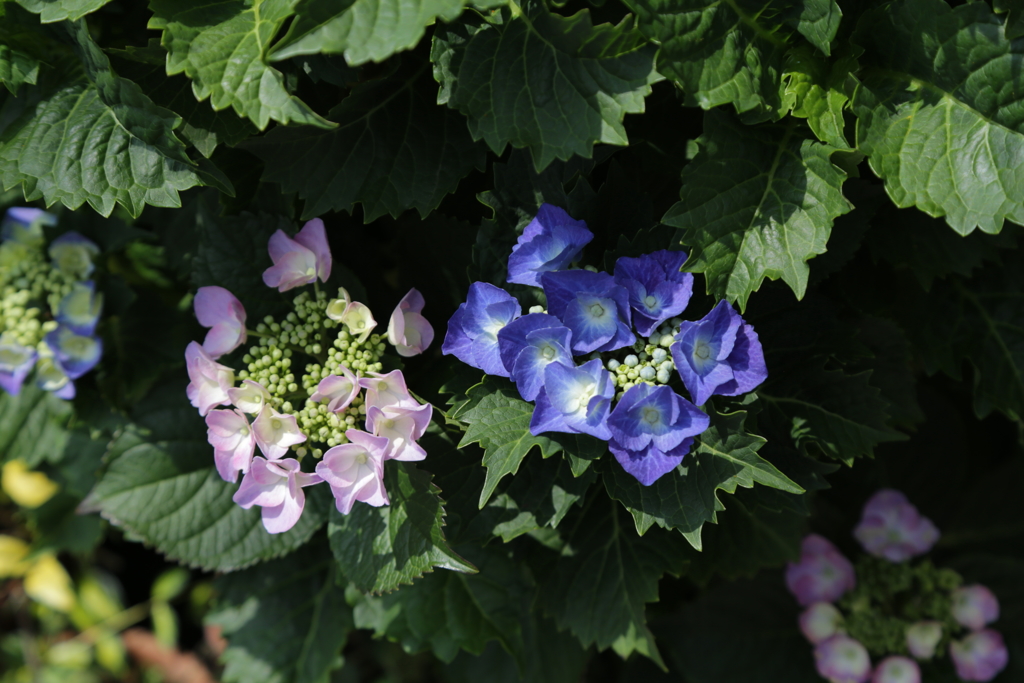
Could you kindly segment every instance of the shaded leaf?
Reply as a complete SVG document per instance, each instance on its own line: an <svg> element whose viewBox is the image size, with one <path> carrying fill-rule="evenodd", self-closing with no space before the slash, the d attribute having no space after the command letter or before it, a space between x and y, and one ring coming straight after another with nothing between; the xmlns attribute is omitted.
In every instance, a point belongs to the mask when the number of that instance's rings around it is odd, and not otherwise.
<svg viewBox="0 0 1024 683"><path fill-rule="evenodd" d="M629 144L622 121L625 114L644 112L644 98L652 91L650 86L660 78L653 65L654 45L647 44L628 18L618 25L592 25L588 9L566 18L547 12L542 3L530 0L522 4L522 13L514 17L509 9L502 9L499 22L476 25L468 38L466 28L440 28L435 34L431 59L436 63L435 76L442 86L440 100L466 114L473 139L483 139L494 152L500 155L508 145L530 148L536 170L541 171L556 159L568 160L572 155L591 157L594 143Z"/></svg>
<svg viewBox="0 0 1024 683"><path fill-rule="evenodd" d="M475 568L450 549L442 531L444 514L438 488L431 483L431 474L396 460L385 468L385 485L391 504L378 508L358 503L349 515L343 515L332 509L328 530L332 550L341 570L361 591L377 593L393 591L401 584L407 584L437 567L454 571L475 572Z"/></svg>
<svg viewBox="0 0 1024 683"><path fill-rule="evenodd" d="M74 21L100 8L110 2L110 0L16 0L20 5L29 11L38 14L41 22L46 23L68 20Z"/></svg>
<svg viewBox="0 0 1024 683"><path fill-rule="evenodd" d="M750 294L758 289L765 277L785 280L800 299L806 291L809 271L806 261L824 252L834 218L852 209L840 190L847 175L829 161L836 148L810 139L797 124L748 127L723 110L706 113L704 134L699 140L701 153L683 169L680 199L665 215L662 222L680 229L682 243L693 248L686 269L706 274L708 292L717 298L737 301L744 309Z"/></svg>
<svg viewBox="0 0 1024 683"><path fill-rule="evenodd" d="M1024 225L1024 167L1018 162L1024 155L1024 74L1018 66L1024 57L1024 43L1005 38L1002 21L983 3L968 3L954 9L940 0L898 0L865 14L854 40L865 49L862 75L853 97L853 108L857 118L858 149L867 154L872 171L885 180L886 190L898 207L915 206L931 216L943 216L954 230L964 235L979 227L983 232L998 233L1005 219Z"/></svg>
<svg viewBox="0 0 1024 683"><path fill-rule="evenodd" d="M0 461L21 460L32 470L45 460L56 462L63 458L65 445L70 437L67 427L73 413L70 403L38 388L30 378L17 396L0 391Z"/></svg>
<svg viewBox="0 0 1024 683"><path fill-rule="evenodd" d="M35 84L38 78L40 62L31 56L12 47L0 43L0 83L3 83L12 95L17 95L19 87L24 83Z"/></svg>
<svg viewBox="0 0 1024 683"><path fill-rule="evenodd" d="M851 147L844 133L845 122L843 112L848 102L848 97L842 87L852 63L851 59L841 59L831 66L816 56L810 48L800 47L792 50L787 54L785 80L785 103L792 115L807 120L808 125L819 140L840 149Z"/></svg>
<svg viewBox="0 0 1024 683"><path fill-rule="evenodd" d="M258 681L269 683L319 683L326 680L329 671L335 667L347 634L353 626L351 610L345 600L344 590L337 585L338 572L326 547L319 543L308 545L287 557L218 579L214 585L219 596L204 622L220 626L229 646L220 657L224 665L223 680L228 683Z"/></svg>
<svg viewBox="0 0 1024 683"><path fill-rule="evenodd" d="M810 43L827 56L831 55L830 44L835 37L842 17L842 12L836 0L803 0L788 7L783 13L784 21L804 36Z"/></svg>
<svg viewBox="0 0 1024 683"><path fill-rule="evenodd" d="M246 146L266 163L262 180L279 183L285 192L297 192L304 201L303 218L311 218L332 211L352 211L356 203L361 203L367 223L386 213L396 216L413 207L424 217L474 168L484 168L484 150L470 139L462 116L434 103L432 84L423 67L412 74L404 74L360 84L328 116L338 126L329 132L315 128L279 128Z"/></svg>
<svg viewBox="0 0 1024 683"><path fill-rule="evenodd" d="M286 123L302 123L326 128L334 127L287 90L281 73L265 63L269 44L282 24L291 14L291 0L216 0L212 3L201 0L150 0L150 8L154 13L147 28L163 31L161 43L168 51L166 66L168 75L184 73L192 80L195 97L201 101L209 98L214 111L232 107L238 115L248 118L262 131L271 120Z"/></svg>
<svg viewBox="0 0 1024 683"><path fill-rule="evenodd" d="M343 3L326 0L301 0L295 7L296 18L285 35L274 47L271 57L274 61L307 54L343 54L348 65L358 65L369 61L380 62L396 52L413 48L424 35L426 27L439 19L449 23L462 12L465 0L347 0Z"/></svg>

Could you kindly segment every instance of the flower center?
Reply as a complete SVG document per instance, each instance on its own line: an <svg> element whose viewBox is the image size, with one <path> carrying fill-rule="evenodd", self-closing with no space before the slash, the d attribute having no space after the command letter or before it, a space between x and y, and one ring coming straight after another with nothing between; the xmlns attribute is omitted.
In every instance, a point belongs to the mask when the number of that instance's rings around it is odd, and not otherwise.
<svg viewBox="0 0 1024 683"><path fill-rule="evenodd" d="M652 295L648 295L644 300L645 305L649 308L653 308L657 303L657 298Z"/></svg>
<svg viewBox="0 0 1024 683"><path fill-rule="evenodd" d="M394 420L389 418L382 420L379 422L381 428L386 429L390 429L394 427Z"/></svg>
<svg viewBox="0 0 1024 683"><path fill-rule="evenodd" d="M249 428L244 426L239 429L238 433L243 437L245 437L249 435Z"/></svg>
<svg viewBox="0 0 1024 683"><path fill-rule="evenodd" d="M655 425L661 421L660 411L653 407L645 407L642 411L642 420L650 425Z"/></svg>
<svg viewBox="0 0 1024 683"><path fill-rule="evenodd" d="M74 336L67 340L63 345L66 352L72 356L80 356L87 352L89 347L89 339L81 336Z"/></svg>
<svg viewBox="0 0 1024 683"><path fill-rule="evenodd" d="M377 387L378 392L386 392L388 389L388 385L387 383L382 381L378 385L378 389Z"/></svg>
<svg viewBox="0 0 1024 683"><path fill-rule="evenodd" d="M316 274L316 268L312 266L305 271L305 274L307 277L311 277L315 278Z"/></svg>
<svg viewBox="0 0 1024 683"><path fill-rule="evenodd" d="M556 350L550 345L545 345L541 350L541 356L546 360L552 360L556 354Z"/></svg>
<svg viewBox="0 0 1024 683"><path fill-rule="evenodd" d="M708 360L712 354L709 345L705 342L698 342L694 348L694 356L701 360Z"/></svg>
<svg viewBox="0 0 1024 683"><path fill-rule="evenodd" d="M271 418L270 422L272 429L279 432L282 428L282 424L281 420L276 418Z"/></svg>
<svg viewBox="0 0 1024 683"><path fill-rule="evenodd" d="M353 458L356 463L361 465L367 463L368 457L366 452L360 452Z"/></svg>
<svg viewBox="0 0 1024 683"><path fill-rule="evenodd" d="M356 329L362 330L366 327L366 323L364 320L360 320L355 324Z"/></svg>
<svg viewBox="0 0 1024 683"><path fill-rule="evenodd" d="M604 317L605 313L605 309L600 303L596 303L591 305L589 309L592 316L596 318Z"/></svg>

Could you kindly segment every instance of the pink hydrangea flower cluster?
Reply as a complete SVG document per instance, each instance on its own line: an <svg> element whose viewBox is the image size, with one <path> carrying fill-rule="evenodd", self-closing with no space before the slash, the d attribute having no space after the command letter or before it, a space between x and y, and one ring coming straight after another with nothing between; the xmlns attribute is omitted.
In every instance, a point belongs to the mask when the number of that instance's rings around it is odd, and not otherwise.
<svg viewBox="0 0 1024 683"><path fill-rule="evenodd" d="M922 683L922 674L918 662L933 659L944 637L944 622L936 620L922 620L908 625L905 634L906 653L889 654L873 666L868 648L848 633L844 613L835 603L857 585L854 567L831 542L815 533L803 539L799 561L789 563L785 573L786 584L804 610L799 617L799 629L814 647L814 659L817 671L824 679L836 683ZM1008 651L1000 633L987 626L999 618L999 601L987 587L970 585L953 589L949 617L966 630L967 634L950 640L948 653L959 678L964 681L991 681L1007 666ZM902 563L929 551L938 539L939 533L934 524L920 513L901 492L885 488L868 499L854 535L868 554L895 563ZM864 599L864 595L854 595L854 603ZM851 608L848 600L843 609Z"/></svg>
<svg viewBox="0 0 1024 683"><path fill-rule="evenodd" d="M376 323L367 305L351 300L346 290L329 302L319 292L313 301L307 294L296 298L297 311L280 324L268 317L254 332L248 329L245 307L232 293L220 286L200 287L194 301L197 320L209 330L202 344L192 341L184 352L190 381L185 394L205 419L216 468L223 480L234 483L244 475L233 500L243 508L261 507L263 525L270 534L288 531L298 522L305 505L304 488L327 481L340 512L348 514L357 500L378 507L389 502L383 479L386 460L418 461L427 455L418 443L432 418L432 406L419 403L409 392L402 371L378 372L382 336L371 334ZM308 222L293 239L279 230L270 238L269 251L273 265L263 274L264 283L282 292L329 278L332 260L322 221L318 219ZM419 291L411 290L394 311L387 336L402 356L421 353L433 340L433 330L421 313L425 302ZM260 339L243 360L250 369L238 372L217 360L244 345L251 334ZM291 362L301 352L313 359L298 382ZM302 470L301 461L307 454L320 459L312 472Z"/></svg>

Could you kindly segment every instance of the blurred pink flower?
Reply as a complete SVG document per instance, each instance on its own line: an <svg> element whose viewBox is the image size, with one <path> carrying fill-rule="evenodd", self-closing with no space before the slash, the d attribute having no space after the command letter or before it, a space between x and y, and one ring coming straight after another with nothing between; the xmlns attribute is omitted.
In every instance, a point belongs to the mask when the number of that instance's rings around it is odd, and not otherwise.
<svg viewBox="0 0 1024 683"><path fill-rule="evenodd" d="M848 590L853 589L856 584L854 569L848 559L844 557L832 543L820 535L812 534L804 538L801 545L801 557L798 563L789 562L785 574L787 586L803 607L819 601L834 602Z"/></svg>

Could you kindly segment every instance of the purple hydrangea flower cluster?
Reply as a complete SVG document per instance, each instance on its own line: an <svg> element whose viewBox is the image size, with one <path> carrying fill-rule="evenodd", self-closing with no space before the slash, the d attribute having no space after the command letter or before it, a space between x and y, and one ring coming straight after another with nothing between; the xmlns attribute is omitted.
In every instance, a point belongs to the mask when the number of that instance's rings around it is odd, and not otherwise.
<svg viewBox="0 0 1024 683"><path fill-rule="evenodd" d="M69 401L76 395L75 381L94 368L101 359L104 344L96 331L102 311L102 297L90 277L94 270L93 261L100 251L95 243L76 232L67 232L53 240L46 251L43 226L56 226L56 217L39 209L18 207L8 210L0 224L0 389L16 396L31 372L35 369L35 381L39 387Z"/></svg>
<svg viewBox="0 0 1024 683"><path fill-rule="evenodd" d="M857 587L854 566L830 541L812 533L802 541L800 561L788 563L785 577L787 586L805 610L799 616L800 630L814 646L814 657L818 674L834 683L921 683L922 675L918 661L927 661L935 657L947 623L954 622L967 631L965 635L950 634L948 653L959 678L965 681L990 681L1008 665L1008 651L1000 633L987 627L999 617L998 599L988 588L980 585L962 586L952 590L949 615L939 615L941 620L932 619L908 623L905 632L905 651L886 655L874 667L867 647L849 633L843 609L863 609L855 605L871 598L862 592L842 603L839 599ZM901 492L884 488L868 499L854 535L869 555L895 563L902 563L930 550L940 534L930 519L922 516ZM884 649L874 654L885 655Z"/></svg>
<svg viewBox="0 0 1024 683"><path fill-rule="evenodd" d="M211 286L199 288L193 303L198 321L209 330L203 343L190 342L185 354L190 381L185 393L206 421L216 469L225 481L236 483L239 472L244 476L232 500L244 509L260 506L263 525L269 533L284 533L298 522L305 506L305 487L327 482L340 513L349 515L356 501L379 507L390 503L383 479L386 460L419 461L427 455L417 441L423 436L432 417L432 405L419 403L410 393L400 369L383 374L380 359L387 339L403 357L419 354L433 341L433 329L423 315L424 297L414 288L401 300L390 318L386 335L372 334L376 323L369 309L342 289L332 301L321 292L304 292L294 299L295 310L279 323L269 316L250 331L244 305L227 289ZM283 291L328 279L333 261L322 222L314 218L292 239L279 230L271 237L268 250L273 264L263 275L264 283ZM217 360L245 344L251 335L259 340L241 360L247 368L238 372ZM301 461L308 455L318 460L312 472L302 470ZM303 371L293 364L302 354L310 360Z"/></svg>
<svg viewBox="0 0 1024 683"><path fill-rule="evenodd" d="M619 463L645 486L678 467L699 434L709 426L709 416L698 408L713 394L733 396L751 391L768 376L756 332L724 301L700 322L684 322L675 318L685 310L692 295L693 275L681 272L686 253L664 250L634 258L622 257L615 264L613 274L570 267L594 236L583 221L574 220L562 209L544 203L518 240L508 261L508 282L543 288L548 310L536 306L525 315L517 299L505 290L483 282L472 283L466 300L451 318L442 351L488 374L510 378L524 400L537 402L529 428L534 435L549 432L583 433L605 440ZM669 388L673 366L694 402Z"/></svg>

